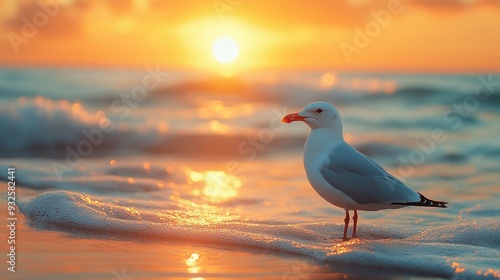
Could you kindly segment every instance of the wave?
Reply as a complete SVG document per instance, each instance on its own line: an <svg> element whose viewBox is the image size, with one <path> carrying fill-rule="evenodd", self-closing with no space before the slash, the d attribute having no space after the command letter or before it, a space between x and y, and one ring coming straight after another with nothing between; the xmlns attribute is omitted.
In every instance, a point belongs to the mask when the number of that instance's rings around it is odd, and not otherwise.
<svg viewBox="0 0 500 280"><path fill-rule="evenodd" d="M71 154L88 153L92 155L113 154L121 152L143 152L167 154L177 156L190 156L212 158L244 158L252 156L257 150L261 153L279 153L303 147L306 135L296 136L265 135L266 149L251 146L252 141L259 132L224 135L189 132L173 132L161 130L161 122L150 125L138 126L123 122L110 120L101 110L94 115L80 103L63 100L55 101L41 97L30 99L22 98L12 106L0 110L0 126L10 133L0 134L0 155L15 157L31 157L42 156L52 158L63 158ZM400 148L375 143L359 147L371 154L390 154L401 153ZM103 118L110 121L116 128L109 132L101 123ZM269 124L265 124L259 129L268 129Z"/></svg>
<svg viewBox="0 0 500 280"><path fill-rule="evenodd" d="M96 156L145 152L156 154L160 153L176 156L215 158L244 158L257 152L257 148L251 146L251 141L256 135L246 132L228 135L202 132L172 132L168 130L168 124L163 121L153 121L149 124L146 120L131 121L124 121L106 116L103 111L92 113L80 103L66 100L51 100L43 97L29 98L21 97L16 103L0 108L0 127L9 132L0 135L0 156L9 157L43 157L59 159ZM277 150L282 150L291 146L290 141L294 147L298 142L291 139L265 134L266 140ZM189 124L195 128L197 124ZM272 133L267 126L266 131Z"/></svg>
<svg viewBox="0 0 500 280"><path fill-rule="evenodd" d="M264 221L253 220L203 205L187 204L172 205L160 211L156 209L142 210L129 205L125 206L105 199L68 191L44 192L30 201L19 204L22 211L34 227L64 231L82 235L88 234L105 238L163 241L184 241L210 246L246 249L307 257L332 265L339 264L408 271L440 277L477 277L479 272L485 272L485 279L492 279L499 274L498 260L500 256L500 223L495 219L486 219L459 222L424 230L412 230L402 227L361 224L359 238L344 242L333 237L340 236L344 225L328 223L284 223L272 220Z"/></svg>
<svg viewBox="0 0 500 280"><path fill-rule="evenodd" d="M117 116L108 116L102 111L93 112L78 101L71 102L65 99L53 100L41 96L33 98L21 97L10 106L0 105L0 125L7 133L0 134L0 157L44 157L61 159L73 155L90 154L87 156L118 155L143 153L216 159L244 159L252 157L257 153L265 155L299 149L303 146L305 133L300 136L293 136L275 133L269 129L269 120L256 120L260 112L269 115L271 105L250 105L255 107L254 115L239 115L224 124L228 133L223 134L201 129L200 120L180 120L178 124L173 124L176 120L172 119L172 125L187 129L170 130L166 121L152 119L153 113L148 112L133 119L122 120ZM240 105L247 101L248 94L257 94L258 98L253 102L279 102L279 108L294 107L288 109L295 110L312 101L325 100L335 103L339 101L347 121L354 130L366 131L368 126L377 125L377 129L422 131L426 133L436 127L444 127L455 133L448 123L443 123L441 115L447 107L426 105L418 110L408 110L407 106L396 100L391 101L398 107L390 110L393 114L378 114L377 110L385 110L387 105L386 101L376 104L366 96L374 96L378 98L393 98L399 94L397 89L392 96L382 93L356 93L344 88L334 88L331 92L298 83L299 84L258 85L254 86L265 90L234 97L227 92L225 98ZM394 140L389 140L391 147L384 144L359 147L371 155L397 155L404 152ZM452 114L453 120L466 124L459 132L470 127L482 128L489 124L485 118L491 119L494 115L474 115L462 119L456 114ZM464 92L442 94L438 89L439 95L463 101ZM182 90L192 90L191 86L184 89L180 86L179 91L166 96L173 99L182 99ZM498 153L499 149L479 147L477 153L482 154ZM266 145L251 144L260 133L265 137ZM237 89L251 87L239 79L232 87ZM465 150L462 160L476 151ZM203 105L184 103L178 106L201 106ZM185 110L194 113L198 107L192 107ZM105 128L107 123L114 127L108 132ZM444 160L454 161L453 154ZM287 128L287 132L298 133L291 128ZM212 118L217 119L217 111L214 111ZM214 97L210 91L207 100ZM159 110L155 103L151 108ZM416 87L412 94L418 95ZM213 124L221 124L217 120ZM199 87L204 88L203 82ZM444 102L449 105L454 103Z"/></svg>
<svg viewBox="0 0 500 280"><path fill-rule="evenodd" d="M114 151L130 147L152 145L163 139L165 135L162 129L163 123L159 122L151 125L137 126L109 119L102 110L94 114L90 113L81 103L73 102L63 99L54 101L43 97L29 98L20 97L16 103L0 108L0 127L9 132L0 134L0 154L4 156L19 157L28 156L32 157L41 156L56 158L63 157L70 153L85 154Z"/></svg>
<svg viewBox="0 0 500 280"><path fill-rule="evenodd" d="M38 190L55 189L82 191L93 193L110 193L117 192L121 193L136 192L157 191L165 188L165 182L160 180L144 178L137 178L106 175L101 175L99 176L85 177L81 176L77 177L64 176L64 182L60 181L55 177L40 177L35 180L18 180L24 187Z"/></svg>

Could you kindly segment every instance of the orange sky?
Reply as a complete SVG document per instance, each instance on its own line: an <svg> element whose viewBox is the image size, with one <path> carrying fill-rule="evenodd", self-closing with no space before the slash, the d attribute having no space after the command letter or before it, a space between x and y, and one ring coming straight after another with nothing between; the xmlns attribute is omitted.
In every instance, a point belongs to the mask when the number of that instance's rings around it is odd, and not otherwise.
<svg viewBox="0 0 500 280"><path fill-rule="evenodd" d="M303 69L315 68L356 71L455 72L498 72L500 68L500 0L320 0L316 1L280 0L273 1L253 0L190 0L176 1L140 0L46 0L56 11L47 14L37 1L17 0L0 0L0 32L5 35L0 37L0 65L94 66L111 67L122 66L131 67L158 64L168 67L219 71L226 66L236 71L268 68ZM240 57L230 65L223 66L216 62L210 53L212 41L221 36L233 37L240 44ZM25 27L34 23L35 31Z"/></svg>

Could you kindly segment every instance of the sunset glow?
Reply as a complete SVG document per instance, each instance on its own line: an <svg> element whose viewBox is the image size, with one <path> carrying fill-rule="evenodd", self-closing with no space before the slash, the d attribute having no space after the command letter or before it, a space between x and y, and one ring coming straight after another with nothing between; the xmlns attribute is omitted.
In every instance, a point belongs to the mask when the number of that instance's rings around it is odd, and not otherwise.
<svg viewBox="0 0 500 280"><path fill-rule="evenodd" d="M170 67L221 72L220 64L233 61L231 72L267 68L281 68L304 69L333 67L340 70L419 71L499 71L500 53L490 46L500 45L500 37L492 35L500 33L498 1L331 1L313 5L284 1L270 3L262 1L229 1L222 10L214 8L211 2L187 1L180 4L169 1L138 0L116 5L111 1L67 1L46 11L38 1L4 1L0 6L2 23L0 30L7 35L0 38L0 63L10 65L132 66L136 67L155 62ZM40 3L55 3L52 1L41 1ZM232 38L219 41L223 37ZM327 77L327 85L332 81ZM237 57L244 52L245 56Z"/></svg>

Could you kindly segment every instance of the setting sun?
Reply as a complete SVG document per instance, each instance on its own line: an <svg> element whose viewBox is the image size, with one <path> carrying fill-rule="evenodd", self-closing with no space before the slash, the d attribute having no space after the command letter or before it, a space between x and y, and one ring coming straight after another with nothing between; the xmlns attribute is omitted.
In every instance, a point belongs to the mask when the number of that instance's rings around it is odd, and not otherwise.
<svg viewBox="0 0 500 280"><path fill-rule="evenodd" d="M236 41L231 38L227 37L221 37L214 42L212 46L212 54L216 60L222 63L229 63L234 61L238 57L239 53L239 47Z"/></svg>

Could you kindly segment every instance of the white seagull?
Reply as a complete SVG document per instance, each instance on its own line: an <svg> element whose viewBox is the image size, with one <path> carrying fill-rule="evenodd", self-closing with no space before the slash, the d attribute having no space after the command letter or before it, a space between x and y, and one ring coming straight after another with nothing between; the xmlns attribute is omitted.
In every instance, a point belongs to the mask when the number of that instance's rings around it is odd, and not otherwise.
<svg viewBox="0 0 500 280"><path fill-rule="evenodd" d="M395 209L408 206L422 206L446 208L447 202L430 200L403 183L372 160L345 142L343 135L341 118L336 108L331 104L324 102L318 102L307 105L301 112L286 115L281 122L289 123L296 121L302 121L310 127L311 131L307 138L304 150L304 165L308 180L317 193L328 202L336 206L344 209L346 213L343 240L347 240L347 232L349 224L349 210L354 210L352 236L356 238L356 231L358 215L356 210L375 211L386 209Z"/></svg>

